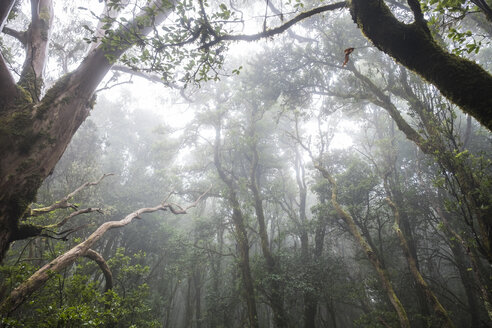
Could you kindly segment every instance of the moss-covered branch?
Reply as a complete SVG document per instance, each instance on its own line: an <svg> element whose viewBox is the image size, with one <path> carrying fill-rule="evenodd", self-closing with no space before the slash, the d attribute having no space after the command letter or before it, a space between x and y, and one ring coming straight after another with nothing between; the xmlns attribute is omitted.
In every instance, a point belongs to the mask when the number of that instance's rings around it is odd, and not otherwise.
<svg viewBox="0 0 492 328"><path fill-rule="evenodd" d="M476 63L449 53L434 40L427 27L416 21L412 24L405 24L397 20L383 0L351 0L350 9L353 19L366 37L379 49L392 57L398 62L418 74L438 88L442 94L475 118L490 130L492 130L492 98L490 94L492 90L492 76Z"/></svg>

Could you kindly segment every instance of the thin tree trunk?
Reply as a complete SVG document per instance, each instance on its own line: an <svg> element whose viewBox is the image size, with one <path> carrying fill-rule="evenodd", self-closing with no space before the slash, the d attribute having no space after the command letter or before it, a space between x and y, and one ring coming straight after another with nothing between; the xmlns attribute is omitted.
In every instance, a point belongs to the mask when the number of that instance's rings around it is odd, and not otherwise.
<svg viewBox="0 0 492 328"><path fill-rule="evenodd" d="M439 320L440 327L454 328L454 325L451 320L448 313L441 304L436 296L422 276L417 266L415 258L412 255L406 239L401 229L401 223L399 210L393 201L388 197L385 199L392 209L395 218L394 229L395 229L401 245L412 275L414 279L424 291L429 301L433 306L435 313Z"/></svg>
<svg viewBox="0 0 492 328"><path fill-rule="evenodd" d="M278 265L271 253L266 226L262 198L259 191L258 182L260 174L258 166L259 158L258 152L256 146L256 137L253 119L252 117L251 121L250 133L252 157L252 164L250 178L250 188L254 197L254 207L259 226L259 231L262 253L265 259L267 272L271 275L275 275L279 273ZM281 328L285 328L289 326L289 322L285 313L283 303L282 283L276 279L272 279L269 283L270 293L268 297L273 313L275 327Z"/></svg>
<svg viewBox="0 0 492 328"><path fill-rule="evenodd" d="M362 81L370 90L376 98L371 100L374 104L386 110L398 127L405 135L408 139L414 142L424 154L435 157L440 165L453 174L459 184L464 200L470 208L472 219L476 220L479 228L478 231L479 238L477 241L479 248L491 264L492 262L492 207L486 193L483 190L491 189L486 186L481 186L467 167L457 158L455 153L447 148L443 141L439 131L438 124L431 110L427 109L425 104L421 102L408 85L407 80L406 73L403 72L400 79L404 90L399 90L393 89L397 94L410 102L413 106L426 128L429 138L425 138L421 135L409 124L406 121L388 96L381 91L370 79L362 74L354 68L353 64L349 64L355 76Z"/></svg>
<svg viewBox="0 0 492 328"><path fill-rule="evenodd" d="M256 305L253 278L252 280L249 258L249 242L243 215L237 195L234 188L234 184L232 179L226 175L221 163L219 151L220 149L220 124L217 124L216 131L214 153L214 162L219 176L228 188L228 199L233 211L232 216L232 221L234 225L236 241L238 245L239 261L239 265L243 282L243 295L247 305L248 321L251 328L258 328L259 326Z"/></svg>
<svg viewBox="0 0 492 328"><path fill-rule="evenodd" d="M359 231L356 224L350 214L344 210L341 207L337 200L337 188L336 181L331 176L326 169L322 167L316 162L315 166L330 183L332 188L332 203L335 209L340 216L347 224L350 232L362 249L375 269L380 279L384 289L397 315L402 328L410 328L410 324L408 317L404 308L396 294L387 272L383 267L375 252L363 237Z"/></svg>

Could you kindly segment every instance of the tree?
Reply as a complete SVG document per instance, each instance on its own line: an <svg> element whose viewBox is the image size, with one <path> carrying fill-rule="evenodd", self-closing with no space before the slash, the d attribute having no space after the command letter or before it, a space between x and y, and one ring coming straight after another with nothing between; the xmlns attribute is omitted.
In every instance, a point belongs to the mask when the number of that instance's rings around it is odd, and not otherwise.
<svg viewBox="0 0 492 328"><path fill-rule="evenodd" d="M201 58L194 73L186 75L203 80L209 79L207 71L216 64L220 68L223 58L220 48L212 49L219 42L231 40L254 40L279 34L298 22L310 16L348 6L354 20L363 32L377 47L431 82L447 97L490 129L492 128L490 97L486 96L492 88L492 77L480 66L470 61L451 54L442 49L432 37L417 0L408 0L414 19L413 23L405 24L397 20L384 1L374 0L369 1L357 0L321 6L300 14L279 27L253 35L234 35L220 28L225 24L212 26L202 1L195 7L158 0L149 3L130 21L113 30L105 28L114 21L110 13L101 27L107 36L86 56L77 69L62 77L45 92L43 71L47 60L47 53L53 16L52 0L31 0L32 15L29 29L23 32L4 29L6 22L14 7L15 0L7 0L0 5L0 25L3 31L15 37L25 46L26 54L20 80L15 82L4 58L0 57L1 102L0 151L5 154L0 163L1 172L0 221L3 228L0 232L0 260L11 242L25 237L25 226L19 225L19 219L33 199L41 183L50 173L77 129L87 116L94 102L94 91L114 63L131 47L145 41L143 37L149 33L176 9L186 18L186 10L197 11L199 19L183 20L182 29L175 35L185 35L176 39L174 35L147 42L154 44L154 57L143 51L140 59L145 63L155 61L162 54L172 56L165 50L170 47L178 52L176 62L180 63L183 53L179 53L178 47L196 42L200 44L197 49ZM149 68L168 76L169 65L160 63ZM227 8L221 7L221 13L218 17L227 20L232 14ZM133 63L131 56L123 59L127 63ZM114 2L114 10L123 5ZM456 80L463 81L457 85Z"/></svg>
<svg viewBox="0 0 492 328"><path fill-rule="evenodd" d="M44 69L47 59L47 50L53 15L53 5L51 0L32 0L32 22L25 34L26 55L20 79L16 84L3 58L0 59L0 74L3 85L0 96L1 104L0 150L5 154L0 163L1 172L0 219L2 228L0 232L0 260L4 257L6 251L12 241L25 238L29 228L18 222L28 206L34 199L37 191L43 181L52 171L76 131L89 114L94 102L94 91L109 70L116 59L137 42L137 36L149 33L152 29L152 23L158 24L171 13L171 5L166 1L156 1L151 3L131 21L117 29L112 36L117 39L127 39L129 35L133 36L133 42L101 43L85 57L78 68L61 78L44 94L42 87L44 83ZM0 6L1 26L4 26L15 0L1 2Z"/></svg>

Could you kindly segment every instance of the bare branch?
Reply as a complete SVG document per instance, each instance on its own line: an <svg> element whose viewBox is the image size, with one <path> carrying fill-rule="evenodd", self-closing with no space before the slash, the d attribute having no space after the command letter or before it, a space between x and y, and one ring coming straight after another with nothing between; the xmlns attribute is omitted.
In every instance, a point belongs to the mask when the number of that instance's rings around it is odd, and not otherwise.
<svg viewBox="0 0 492 328"><path fill-rule="evenodd" d="M91 249L88 249L83 256L92 260L96 262L102 271L105 277L106 283L104 291L107 291L113 288L113 280L112 273L109 267L104 259L101 254Z"/></svg>
<svg viewBox="0 0 492 328"><path fill-rule="evenodd" d="M87 252L108 230L123 227L129 224L136 218L141 218L142 214L169 210L175 214L185 214L187 209L195 207L200 200L208 191L203 193L195 202L184 208L184 210L174 212L171 204L161 204L154 207L140 209L131 213L124 218L118 221L109 221L104 223L84 241L45 265L37 271L29 278L16 288L10 294L0 305L0 313L7 315L11 313L23 303L34 292L43 286L46 281L56 273L71 265L81 256L85 256Z"/></svg>
<svg viewBox="0 0 492 328"><path fill-rule="evenodd" d="M110 84L111 80L106 83L105 86L96 90L95 93L98 93L102 91L109 90L120 85L129 84L134 84L130 76L130 79L126 81L118 82L111 85Z"/></svg>
<svg viewBox="0 0 492 328"><path fill-rule="evenodd" d="M163 206L169 209L172 213L177 215L180 214L186 214L188 209L196 207L197 205L201 200L212 188L212 186L210 186L207 190L198 197L195 202L191 204L184 208L174 203L167 203L167 201L174 192L171 192L165 200L162 205Z"/></svg>
<svg viewBox="0 0 492 328"><path fill-rule="evenodd" d="M184 92L184 88L170 81L167 81L159 76L155 74L151 74L138 70L138 68L131 68L126 66L120 65L113 65L112 70L121 72L129 74L142 78L154 83L159 83L171 88L179 90L181 95L185 100L189 102L193 102Z"/></svg>
<svg viewBox="0 0 492 328"><path fill-rule="evenodd" d="M305 37L297 34L293 31L290 29L288 29L287 32L290 37L300 42L317 42L317 40L312 38ZM275 6L272 1L268 0L265 1L267 1L267 5L274 14L280 17L281 21L283 21L283 13L279 10Z"/></svg>
<svg viewBox="0 0 492 328"><path fill-rule="evenodd" d="M53 211L57 209L68 208L72 208L76 209L76 206L70 203L68 201L85 188L99 184L104 178L114 175L113 173L109 173L101 176L97 181L89 182L85 183L69 194L53 204L47 207L40 208L36 209L31 209L29 216L37 216Z"/></svg>
<svg viewBox="0 0 492 328"><path fill-rule="evenodd" d="M97 212L101 214L103 214L103 212L101 208L86 208L71 213L71 214L62 219L60 222L50 225L43 227L46 229L54 228L63 226L65 224L71 219L76 216L87 213Z"/></svg>

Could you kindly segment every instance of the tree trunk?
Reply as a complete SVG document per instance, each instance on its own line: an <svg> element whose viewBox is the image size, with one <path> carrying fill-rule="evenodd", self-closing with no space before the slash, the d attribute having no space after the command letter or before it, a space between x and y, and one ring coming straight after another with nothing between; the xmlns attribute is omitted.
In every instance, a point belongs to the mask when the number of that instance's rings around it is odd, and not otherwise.
<svg viewBox="0 0 492 328"><path fill-rule="evenodd" d="M454 328L454 325L450 318L448 313L441 304L432 290L422 276L419 270L415 259L412 255L406 239L401 229L401 223L399 209L389 197L385 199L392 209L395 220L394 228L400 241L400 244L402 248L413 278L424 292L430 304L432 304L435 314L439 321L439 326L441 327Z"/></svg>
<svg viewBox="0 0 492 328"><path fill-rule="evenodd" d="M315 166L330 183L332 187L332 204L338 214L345 222L348 226L350 232L360 246L375 269L379 277L385 291L396 313L402 328L410 328L410 324L408 317L404 308L396 294L387 272L383 267L375 252L360 233L354 220L351 215L344 210L337 201L337 187L336 182L325 168L321 167L319 163L315 163Z"/></svg>
<svg viewBox="0 0 492 328"><path fill-rule="evenodd" d="M368 78L355 69L353 64L349 64L354 75L364 83L375 97L371 102L387 111L398 127L403 132L407 138L415 143L423 153L436 158L437 162L453 175L459 185L463 200L467 203L471 211L471 220L476 220L478 227L478 235L476 239L480 250L492 264L492 208L490 204L489 194L490 188L475 179L473 173L463 162L456 158L456 153L461 149L450 149L444 142L440 133L440 123L432 112L413 92L408 83L405 71L400 78L402 85L401 89L393 87L392 92L408 101L426 128L427 139L408 124L389 97Z"/></svg>
<svg viewBox="0 0 492 328"><path fill-rule="evenodd" d="M19 221L25 211L34 200L38 189L43 181L52 171L78 128L87 117L94 104L94 91L111 67L112 63L107 58L118 58L133 45L126 43L112 49L99 46L86 57L76 70L59 79L38 102L42 71L47 57L38 52L28 55L36 65L25 64L19 87L8 82L12 79L9 71L4 70L5 62L0 57L0 79L2 86L0 94L5 90L16 90L3 100L0 110L0 180L0 238L0 262L2 261L11 242L31 236L37 227L20 224ZM121 37L129 31L143 35L148 34L153 27L137 25L136 21L148 14L144 11L135 17L135 22L130 22L116 32L116 37ZM170 14L171 9L166 9L154 19L154 23L158 24ZM41 33L36 34L32 31L33 42L38 42L35 38L46 37ZM39 17L44 17L49 11L38 12ZM0 8L0 15L4 6L3 2ZM46 29L44 25L48 20L40 23ZM40 4L50 2L42 0Z"/></svg>
<svg viewBox="0 0 492 328"><path fill-rule="evenodd" d="M227 175L222 166L219 153L220 149L220 122L215 127L216 132L214 150L214 163L220 178L225 183L228 188L228 199L232 209L232 220L234 227L239 256L239 264L243 285L243 295L247 306L248 318L249 324L251 328L259 328L253 280L251 273L249 258L249 241L244 221L244 218L236 192L234 188L234 181Z"/></svg>
<svg viewBox="0 0 492 328"><path fill-rule="evenodd" d="M254 124L252 121L249 136L252 141L251 149L252 153L252 164L250 178L250 188L254 197L254 207L259 226L259 231L262 253L266 263L266 269L269 275L275 275L279 273L279 268L270 250L270 248L266 226L263 205L263 201L259 191L258 182L260 174L258 167L259 158L256 146L256 136L254 128ZM282 282L277 279L273 279L268 282L270 295L268 295L270 305L273 312L275 327L282 328L288 327L288 320L284 310L283 301Z"/></svg>

